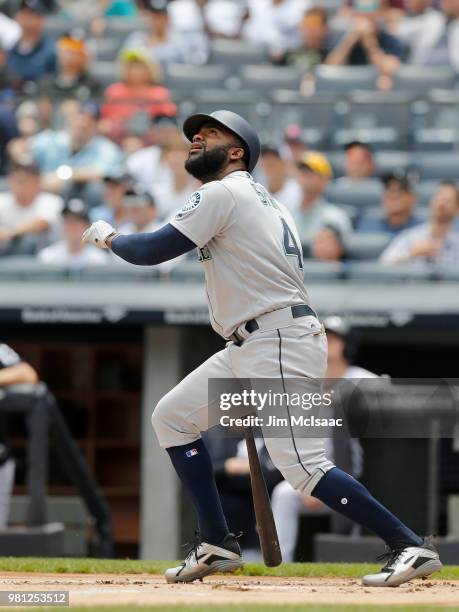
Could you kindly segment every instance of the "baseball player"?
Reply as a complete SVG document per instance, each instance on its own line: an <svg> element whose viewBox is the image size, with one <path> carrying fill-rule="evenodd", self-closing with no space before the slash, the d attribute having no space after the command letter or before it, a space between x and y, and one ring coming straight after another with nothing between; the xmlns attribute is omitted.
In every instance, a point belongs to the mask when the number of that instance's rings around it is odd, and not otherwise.
<svg viewBox="0 0 459 612"><path fill-rule="evenodd" d="M198 516L199 534L194 546L181 565L166 570L167 582L189 582L219 571L232 571L244 565L237 540L229 531L222 509L209 456L200 434L208 429L215 409L214 398L208 396L208 380L214 378L278 379L284 385L287 378L301 378L307 384L325 377L327 362L327 341L323 328L310 304L304 285L301 243L291 214L250 176L259 158L260 144L256 132L243 118L225 109L208 114L195 114L185 121L183 131L191 144L185 169L203 184L170 222L155 232L136 235L120 235L105 221L96 221L83 235L83 241L111 250L126 261L141 265L155 265L196 248L205 271L207 296L212 327L228 342L225 348L207 360L161 399L152 414L152 424L161 446L166 449L177 473L190 496ZM274 464L296 490L313 497L380 536L387 544L387 562L380 572L363 577L363 584L370 586L396 586L418 576L426 576L442 567L438 554L429 541L418 536L382 505L356 480L338 468L326 458L323 439L295 437L293 430L290 437L265 438L265 444Z"/></svg>

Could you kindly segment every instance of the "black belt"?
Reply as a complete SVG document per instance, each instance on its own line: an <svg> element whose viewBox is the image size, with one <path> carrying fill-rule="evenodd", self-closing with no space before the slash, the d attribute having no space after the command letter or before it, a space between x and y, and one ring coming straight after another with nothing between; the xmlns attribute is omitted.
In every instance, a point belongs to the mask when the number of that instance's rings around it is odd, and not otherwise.
<svg viewBox="0 0 459 612"><path fill-rule="evenodd" d="M296 304L291 307L291 311L293 319L299 318L305 316L313 316L317 318L317 316L313 309L309 305L303 304ZM260 328L255 318L248 321L245 325L245 329L248 333L252 333ZM236 332L231 335L229 339L235 342L241 342L244 340L238 336Z"/></svg>

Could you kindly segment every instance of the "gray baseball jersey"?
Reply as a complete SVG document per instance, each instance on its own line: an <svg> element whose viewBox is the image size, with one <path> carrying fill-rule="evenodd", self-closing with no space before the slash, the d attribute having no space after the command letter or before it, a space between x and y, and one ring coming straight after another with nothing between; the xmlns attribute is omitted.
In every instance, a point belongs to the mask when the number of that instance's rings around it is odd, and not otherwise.
<svg viewBox="0 0 459 612"><path fill-rule="evenodd" d="M263 314L295 304L310 303L303 282L303 267L301 242L294 222L287 208L273 198L262 185L256 183L250 174L244 171L235 171L221 180L208 183L194 193L170 223L197 245L200 259L205 269L207 295L212 326L217 333L227 338L243 323Z"/></svg>

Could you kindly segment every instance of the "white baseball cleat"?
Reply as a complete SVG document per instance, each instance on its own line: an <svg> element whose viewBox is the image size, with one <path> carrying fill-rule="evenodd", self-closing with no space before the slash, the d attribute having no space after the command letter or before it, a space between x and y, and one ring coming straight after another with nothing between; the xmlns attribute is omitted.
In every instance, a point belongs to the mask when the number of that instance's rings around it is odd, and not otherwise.
<svg viewBox="0 0 459 612"><path fill-rule="evenodd" d="M224 539L219 546L204 542L200 542L198 538L182 564L177 567L166 569L165 576L168 583L186 582L190 582L218 572L231 572L243 567L244 564L242 558L239 545L234 534L229 533Z"/></svg>
<svg viewBox="0 0 459 612"><path fill-rule="evenodd" d="M397 549L392 549L388 548L386 553L381 556L387 559L386 565L381 569L379 573L366 575L361 579L364 586L385 587L395 587L413 579L419 577L426 577L442 568L442 564L437 551L428 538L425 538L423 546L417 547L413 546Z"/></svg>

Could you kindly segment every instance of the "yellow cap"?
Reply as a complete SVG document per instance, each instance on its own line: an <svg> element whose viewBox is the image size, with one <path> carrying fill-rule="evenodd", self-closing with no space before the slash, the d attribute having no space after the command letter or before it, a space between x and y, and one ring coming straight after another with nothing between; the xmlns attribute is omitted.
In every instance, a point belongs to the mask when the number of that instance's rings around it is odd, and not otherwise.
<svg viewBox="0 0 459 612"><path fill-rule="evenodd" d="M301 157L298 165L307 167L313 172L325 178L330 179L333 177L333 173L332 168L326 156L318 151L306 151Z"/></svg>

